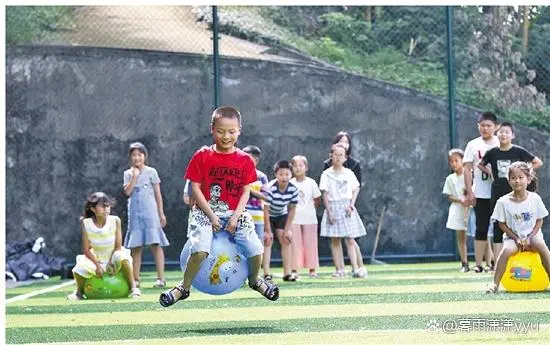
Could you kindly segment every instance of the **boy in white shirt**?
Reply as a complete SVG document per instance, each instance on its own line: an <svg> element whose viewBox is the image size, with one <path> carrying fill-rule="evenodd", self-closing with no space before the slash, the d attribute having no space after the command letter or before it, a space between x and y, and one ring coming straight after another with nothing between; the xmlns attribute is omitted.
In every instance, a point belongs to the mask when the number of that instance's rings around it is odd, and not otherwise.
<svg viewBox="0 0 550 345"><path fill-rule="evenodd" d="M481 114L478 120L478 126L480 137L474 139L469 142L466 147L463 161L464 167L464 177L466 192L466 197L469 204L474 206L476 218L476 233L474 245L474 250L476 266L473 271L477 273L483 272L482 260L488 244L487 237L490 222L491 198L491 186L492 182L488 174L481 171L478 166L486 152L492 148L499 145L499 140L494 134L497 124L497 116L490 112L486 112ZM486 261L490 266L490 258L486 257ZM471 186L475 185L475 193Z"/></svg>

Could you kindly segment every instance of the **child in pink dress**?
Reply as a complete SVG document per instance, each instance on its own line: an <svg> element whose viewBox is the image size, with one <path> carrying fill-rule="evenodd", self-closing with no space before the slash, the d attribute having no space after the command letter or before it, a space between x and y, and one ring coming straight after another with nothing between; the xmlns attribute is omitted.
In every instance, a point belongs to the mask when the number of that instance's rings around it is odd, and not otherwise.
<svg viewBox="0 0 550 345"><path fill-rule="evenodd" d="M316 212L315 208L320 206L321 193L317 184L312 178L306 176L308 169L308 162L306 157L298 155L292 158L291 163L294 177L290 180L299 190L299 198L292 226L293 239L291 245L291 263L292 271L297 277L299 268L309 267L309 277L314 278L318 277L316 271L319 266L318 247L318 238L317 234L318 224Z"/></svg>

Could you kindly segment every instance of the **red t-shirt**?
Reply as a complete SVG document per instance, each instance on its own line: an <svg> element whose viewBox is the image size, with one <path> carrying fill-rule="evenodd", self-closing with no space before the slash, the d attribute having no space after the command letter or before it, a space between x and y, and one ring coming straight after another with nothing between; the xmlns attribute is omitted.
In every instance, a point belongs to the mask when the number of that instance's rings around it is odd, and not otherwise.
<svg viewBox="0 0 550 345"><path fill-rule="evenodd" d="M213 211L222 211L235 210L242 195L243 191L243 187L256 181L257 179L256 170L252 159L248 154L237 148L232 154L226 154L215 152L213 148L204 146L195 153L190 161L186 171L185 178L193 182L201 183L201 190L206 199L209 203Z"/></svg>

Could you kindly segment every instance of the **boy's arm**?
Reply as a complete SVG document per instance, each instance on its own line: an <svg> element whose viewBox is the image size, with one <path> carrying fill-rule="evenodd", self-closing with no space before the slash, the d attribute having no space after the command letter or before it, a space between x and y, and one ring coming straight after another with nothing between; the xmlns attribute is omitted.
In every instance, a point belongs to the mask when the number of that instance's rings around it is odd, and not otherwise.
<svg viewBox="0 0 550 345"><path fill-rule="evenodd" d="M474 153L472 147L472 142L469 142L466 146L464 153L463 163L464 171L463 170L464 177L466 194L466 198L470 205L475 205L476 199L472 189L473 183L473 169Z"/></svg>
<svg viewBox="0 0 550 345"><path fill-rule="evenodd" d="M249 184L243 187L243 192L240 198L237 206L229 220L226 226L226 230L231 233L234 233L237 225L237 221L244 211L248 202L250 196L250 192L251 184Z"/></svg>
<svg viewBox="0 0 550 345"><path fill-rule="evenodd" d="M492 170L486 166L487 163L483 161L482 161L478 164L478 168L483 172L493 179L492 172ZM465 177L467 176L465 175L464 175Z"/></svg>
<svg viewBox="0 0 550 345"><path fill-rule="evenodd" d="M285 226L283 230L284 232L288 232L289 231L294 219L296 211L296 205L294 204L290 204L286 207L288 208L288 212L286 221Z"/></svg>
<svg viewBox="0 0 550 345"><path fill-rule="evenodd" d="M252 196L261 200L265 200L265 196L262 193L251 189L250 191L250 195L252 195Z"/></svg>
<svg viewBox="0 0 550 345"><path fill-rule="evenodd" d="M538 169L542 167L543 166L543 162L542 161L539 157L535 157L531 162L533 169Z"/></svg>
<svg viewBox="0 0 550 345"><path fill-rule="evenodd" d="M192 196L190 181L188 180L186 180L186 181L183 192L183 202L187 205L191 207L193 206L194 202L194 200Z"/></svg>
<svg viewBox="0 0 550 345"><path fill-rule="evenodd" d="M269 210L270 205L264 205L263 214L264 212L264 233L272 233L270 221Z"/></svg>
<svg viewBox="0 0 550 345"><path fill-rule="evenodd" d="M186 195L188 194L183 194L183 200L186 205L191 206L193 205L194 201L194 199L190 196Z"/></svg>
<svg viewBox="0 0 550 345"><path fill-rule="evenodd" d="M473 163L471 162L467 162L463 164L464 168L464 171L463 171L465 183L466 195L468 200L472 205L475 204L475 196L473 193L472 187L473 177Z"/></svg>
<svg viewBox="0 0 550 345"><path fill-rule="evenodd" d="M201 190L201 183L192 181L191 183L192 193L193 197L195 198L196 204L206 215L211 221L216 217L215 213L214 213Z"/></svg>
<svg viewBox="0 0 550 345"><path fill-rule="evenodd" d="M264 215L264 245L268 246L272 244L273 238L273 233L271 227L269 213L269 205L264 205L264 211L263 209Z"/></svg>
<svg viewBox="0 0 550 345"><path fill-rule="evenodd" d="M290 204L286 207L288 208L288 212L286 222L283 231L283 239L285 240L286 244L291 244L292 242L292 232L290 228L293 222L295 216L296 208L296 204Z"/></svg>
<svg viewBox="0 0 550 345"><path fill-rule="evenodd" d="M262 181L261 180L262 184L261 188L259 192L251 190L251 194L257 198L263 201L267 201L268 200L267 196L267 192L269 188L269 186L267 178L264 177Z"/></svg>
<svg viewBox="0 0 550 345"><path fill-rule="evenodd" d="M250 198L250 192L251 186L250 184L243 187L243 193L240 198L237 206L233 214L237 219L239 218L244 211L248 202L249 196Z"/></svg>

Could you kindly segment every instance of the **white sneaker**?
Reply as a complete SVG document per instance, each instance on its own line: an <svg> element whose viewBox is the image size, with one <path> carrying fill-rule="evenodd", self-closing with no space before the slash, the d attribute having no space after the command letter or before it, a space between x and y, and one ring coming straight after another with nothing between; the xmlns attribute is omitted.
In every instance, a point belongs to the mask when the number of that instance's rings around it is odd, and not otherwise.
<svg viewBox="0 0 550 345"><path fill-rule="evenodd" d="M486 294L494 294L498 292L498 286L496 284L492 283L491 283L487 285L485 291Z"/></svg>
<svg viewBox="0 0 550 345"><path fill-rule="evenodd" d="M157 279L153 287L156 288L165 288L166 286L166 282L165 280Z"/></svg>
<svg viewBox="0 0 550 345"><path fill-rule="evenodd" d="M357 278L366 278L368 275L367 271L365 267L361 267L356 270L357 271L352 272L352 277Z"/></svg>
<svg viewBox="0 0 550 345"><path fill-rule="evenodd" d="M140 289L136 287L137 288L132 288L131 292L129 296L131 298L137 298L141 297L141 293Z"/></svg>
<svg viewBox="0 0 550 345"><path fill-rule="evenodd" d="M332 275L333 278L345 278L345 271L343 270L339 270L335 272Z"/></svg>
<svg viewBox="0 0 550 345"><path fill-rule="evenodd" d="M67 299L71 301L76 301L83 300L85 299L83 295L79 292L78 291L74 291L74 292L66 296Z"/></svg>

